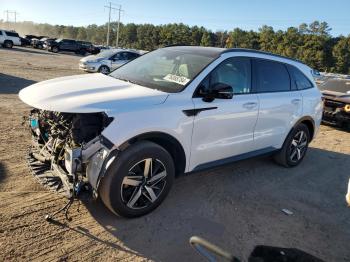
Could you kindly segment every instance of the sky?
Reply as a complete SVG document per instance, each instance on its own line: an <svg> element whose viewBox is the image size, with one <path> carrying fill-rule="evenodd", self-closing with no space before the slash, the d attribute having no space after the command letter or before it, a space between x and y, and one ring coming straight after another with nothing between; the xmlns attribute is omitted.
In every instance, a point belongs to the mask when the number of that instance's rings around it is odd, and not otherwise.
<svg viewBox="0 0 350 262"><path fill-rule="evenodd" d="M332 29L331 34L335 36L350 34L350 0L276 0L148 0L111 0L113 8L122 5L121 22L126 23L150 23L154 24L179 23L202 26L214 31L221 30L231 30L237 27L246 30L256 30L263 25L270 25L277 30L299 25L304 22L309 23L315 20L328 22ZM57 1L47 0L0 0L0 19L6 20L5 10L17 11L17 21L30 21L43 23L84 26L91 24L103 24L108 21L108 9L103 6L108 5L109 0L61 0ZM117 21L118 12L112 11L112 20ZM9 14L9 20L14 21L14 14Z"/></svg>

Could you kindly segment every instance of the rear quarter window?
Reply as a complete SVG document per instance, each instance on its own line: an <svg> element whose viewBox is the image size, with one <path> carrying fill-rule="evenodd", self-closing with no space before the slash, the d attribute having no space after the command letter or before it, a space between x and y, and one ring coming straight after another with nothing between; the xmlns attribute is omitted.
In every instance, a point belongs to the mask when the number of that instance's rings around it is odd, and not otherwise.
<svg viewBox="0 0 350 262"><path fill-rule="evenodd" d="M290 79L289 74L285 65L281 63L269 60L257 59L253 59L253 80L255 84L255 91L259 93L272 92L277 92L290 91Z"/></svg>
<svg viewBox="0 0 350 262"><path fill-rule="evenodd" d="M289 65L288 64L288 69L290 73L292 82L293 89L303 90L304 89L312 88L313 86L312 82L298 69L296 67Z"/></svg>
<svg viewBox="0 0 350 262"><path fill-rule="evenodd" d="M14 32L12 32L6 31L6 35L12 37L19 37L18 33Z"/></svg>

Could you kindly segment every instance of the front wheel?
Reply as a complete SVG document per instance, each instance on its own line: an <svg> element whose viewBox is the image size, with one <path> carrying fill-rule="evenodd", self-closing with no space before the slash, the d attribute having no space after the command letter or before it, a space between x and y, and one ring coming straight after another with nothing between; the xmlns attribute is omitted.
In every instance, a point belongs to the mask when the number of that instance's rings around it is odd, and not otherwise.
<svg viewBox="0 0 350 262"><path fill-rule="evenodd" d="M173 183L175 175L175 170L173 160L170 154L162 147L152 142L146 141L141 141L132 145L124 151L118 154L114 161L110 165L101 181L99 189L99 193L104 204L114 213L125 217L136 217L144 215L150 212L160 205L167 195Z"/></svg>
<svg viewBox="0 0 350 262"><path fill-rule="evenodd" d="M293 167L299 165L303 159L307 151L310 140L310 133L308 127L304 124L300 124L293 128L293 129L288 136L285 141L282 148L274 157L275 161L280 164L286 167Z"/></svg>
<svg viewBox="0 0 350 262"><path fill-rule="evenodd" d="M102 73L103 74L108 74L110 71L109 67L104 65L103 65L99 68L98 72Z"/></svg>

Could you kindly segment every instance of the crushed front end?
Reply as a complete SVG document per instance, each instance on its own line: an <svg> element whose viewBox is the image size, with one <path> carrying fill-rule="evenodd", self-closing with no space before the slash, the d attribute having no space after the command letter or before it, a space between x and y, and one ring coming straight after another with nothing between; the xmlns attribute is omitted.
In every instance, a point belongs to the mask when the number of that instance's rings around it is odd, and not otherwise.
<svg viewBox="0 0 350 262"><path fill-rule="evenodd" d="M323 101L324 99L324 104L323 119L322 117L323 122L339 126L349 125L350 127L350 104L347 103L341 99L333 98L328 96L324 96Z"/></svg>
<svg viewBox="0 0 350 262"><path fill-rule="evenodd" d="M34 176L44 185L70 198L77 196L82 189L96 188L96 183L104 161L109 154L113 145L105 138L101 134L104 129L110 124L113 119L109 117L104 113L64 113L33 109L30 113L28 121L32 136L32 144L29 149L28 158L29 165ZM92 188L89 180L93 180L95 184Z"/></svg>

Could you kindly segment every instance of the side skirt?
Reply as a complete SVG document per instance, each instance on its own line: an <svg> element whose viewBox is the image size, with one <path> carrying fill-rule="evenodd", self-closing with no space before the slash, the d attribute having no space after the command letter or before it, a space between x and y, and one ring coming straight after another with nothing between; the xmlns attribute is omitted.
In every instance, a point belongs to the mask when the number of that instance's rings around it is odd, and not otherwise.
<svg viewBox="0 0 350 262"><path fill-rule="evenodd" d="M260 157L264 156L271 155L279 150L273 147L269 147L265 148L234 156L214 161L201 164L195 167L192 171L188 172L189 173L201 171L214 168L217 167L226 165L239 161L259 156Z"/></svg>

